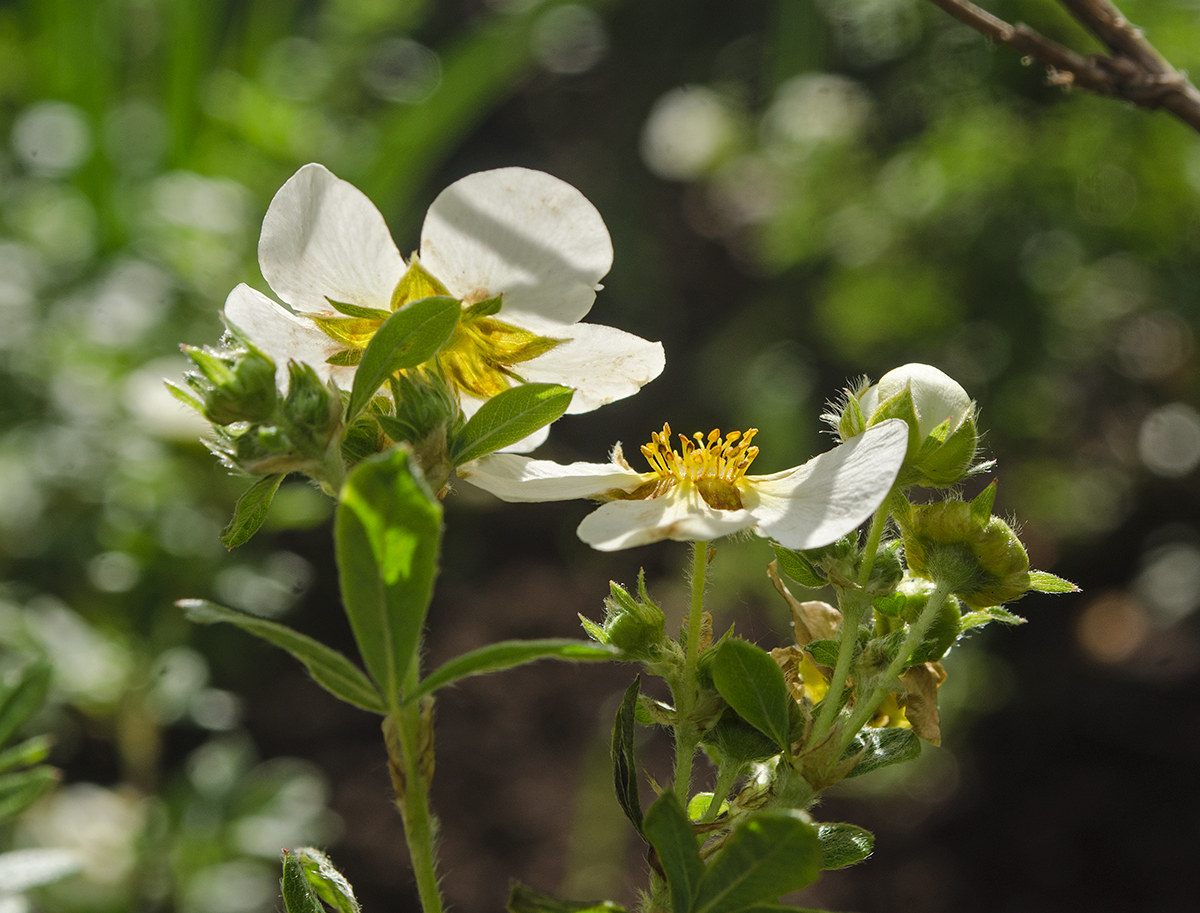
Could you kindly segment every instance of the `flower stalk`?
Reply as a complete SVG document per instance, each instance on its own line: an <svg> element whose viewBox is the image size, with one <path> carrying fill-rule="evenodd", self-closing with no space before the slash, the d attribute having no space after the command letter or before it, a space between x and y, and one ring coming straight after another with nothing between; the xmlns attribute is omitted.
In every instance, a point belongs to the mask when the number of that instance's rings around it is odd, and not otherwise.
<svg viewBox="0 0 1200 913"><path fill-rule="evenodd" d="M691 717L695 709L698 688L697 669L700 636L703 620L703 605L708 557L708 541L695 541L693 545L693 562L691 582L691 599L687 630L682 680L674 696L678 720L675 730L676 752L674 791L681 804L686 806L689 795L694 754L699 742L700 733L695 721Z"/></svg>

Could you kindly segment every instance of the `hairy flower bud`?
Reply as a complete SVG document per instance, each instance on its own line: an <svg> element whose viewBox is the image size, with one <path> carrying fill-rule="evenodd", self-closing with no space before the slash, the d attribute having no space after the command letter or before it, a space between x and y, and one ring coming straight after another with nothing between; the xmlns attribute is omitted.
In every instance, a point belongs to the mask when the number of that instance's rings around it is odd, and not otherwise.
<svg viewBox="0 0 1200 913"><path fill-rule="evenodd" d="M631 657L651 661L659 658L665 630L665 616L661 609L650 600L645 590L643 580L639 577L639 598L635 598L619 584L611 583L611 595L605 602L607 614L603 627L604 641L622 650Z"/></svg>
<svg viewBox="0 0 1200 913"><path fill-rule="evenodd" d="M240 422L266 422L275 414L278 398L275 379L276 367L273 361L259 350L247 344L225 349L201 348L189 346L182 347L198 370L185 375L185 381L200 397L199 401L174 388L210 422L222 426Z"/></svg>

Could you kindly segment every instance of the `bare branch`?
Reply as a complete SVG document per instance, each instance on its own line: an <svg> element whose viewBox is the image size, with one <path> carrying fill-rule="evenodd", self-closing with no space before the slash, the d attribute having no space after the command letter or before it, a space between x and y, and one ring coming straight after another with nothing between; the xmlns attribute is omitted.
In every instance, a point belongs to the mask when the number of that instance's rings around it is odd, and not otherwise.
<svg viewBox="0 0 1200 913"><path fill-rule="evenodd" d="M1109 0L1058 0L1080 23L1110 49L1112 55L1092 55L1084 57L1022 24L1012 25L966 0L930 0L936 5L966 25L1048 67L1050 81L1055 84L1080 87L1097 93L1124 99L1147 109L1164 108L1200 133L1200 91L1167 61L1120 12Z"/></svg>

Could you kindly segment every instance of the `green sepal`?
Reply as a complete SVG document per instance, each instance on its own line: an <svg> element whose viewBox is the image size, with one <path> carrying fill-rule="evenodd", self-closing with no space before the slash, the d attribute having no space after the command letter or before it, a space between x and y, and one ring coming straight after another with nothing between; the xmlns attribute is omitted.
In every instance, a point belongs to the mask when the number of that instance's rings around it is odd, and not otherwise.
<svg viewBox="0 0 1200 913"><path fill-rule="evenodd" d="M716 651L711 666L714 685L719 693L744 720L774 741L781 751L791 751L789 705L793 702L780 667L770 655L760 648L744 640L733 639L725 642Z"/></svg>
<svg viewBox="0 0 1200 913"><path fill-rule="evenodd" d="M326 854L312 847L303 847L292 850L292 854L300 863L307 881L319 898L339 913L360 913L360 906L348 881L334 866Z"/></svg>
<svg viewBox="0 0 1200 913"><path fill-rule="evenodd" d="M991 515L997 491L997 484L994 480L984 488L980 492L970 503L970 514L978 523L986 523Z"/></svg>
<svg viewBox="0 0 1200 913"><path fill-rule="evenodd" d="M1029 571L1030 589L1037 592L1052 594L1058 594L1079 592L1080 588L1068 580L1043 571Z"/></svg>
<svg viewBox="0 0 1200 913"><path fill-rule="evenodd" d="M574 389L553 384L531 383L512 387L488 399L454 436L450 451L451 463L456 466L478 458L519 441L560 417L568 407L574 394Z"/></svg>
<svg viewBox="0 0 1200 913"><path fill-rule="evenodd" d="M697 837L678 800L672 792L667 792L658 798L647 812L644 821L644 835L655 851L669 888L673 913L689 913L696 895L698 885L704 872L704 865L700 858Z"/></svg>
<svg viewBox="0 0 1200 913"><path fill-rule="evenodd" d="M311 885L305 874L303 864L293 853L286 850L283 853L283 876L280 882L286 913L326 913L317 893Z"/></svg>
<svg viewBox="0 0 1200 913"><path fill-rule="evenodd" d="M867 728L858 733L843 755L843 760L860 755L854 768L846 776L855 777L886 766L914 759L920 754L921 748L920 740L911 729L899 728L871 729Z"/></svg>
<svg viewBox="0 0 1200 913"><path fill-rule="evenodd" d="M608 644L607 636L602 626L594 622L583 615L579 614L581 624L589 636L599 644Z"/></svg>
<svg viewBox="0 0 1200 913"><path fill-rule="evenodd" d="M347 316L382 323L391 315L391 311L367 307L334 301L326 296L326 301L337 311Z"/></svg>
<svg viewBox="0 0 1200 913"><path fill-rule="evenodd" d="M876 597L872 602L872 607L882 615L891 618L899 618L905 609L906 597L904 593L896 592L883 596Z"/></svg>
<svg viewBox="0 0 1200 913"><path fill-rule="evenodd" d="M539 640L513 640L494 643L459 656L447 662L421 681L416 689L405 695L405 701L409 702L467 677L506 669L543 659L557 659L571 662L612 660L620 657L620 651L612 647L586 641L570 639L543 639Z"/></svg>
<svg viewBox="0 0 1200 913"><path fill-rule="evenodd" d="M380 321L373 318L367 319L359 317L326 317L311 315L310 318L322 332L338 343L351 348L360 348L365 346L381 326Z"/></svg>
<svg viewBox="0 0 1200 913"><path fill-rule="evenodd" d="M374 333L367 344L355 375L346 412L346 424L354 421L390 375L400 370L415 367L433 356L452 335L461 314L461 306L457 300L446 296L437 296L417 300L394 312Z"/></svg>
<svg viewBox="0 0 1200 913"><path fill-rule="evenodd" d="M48 693L52 677L52 669L47 663L39 662L26 667L22 672L18 681L0 692L0 745L4 744L42 707Z"/></svg>
<svg viewBox="0 0 1200 913"><path fill-rule="evenodd" d="M502 303L502 296L496 296L496 297L484 300L464 308L463 317L463 322L470 322L481 318L493 316L501 311Z"/></svg>
<svg viewBox="0 0 1200 913"><path fill-rule="evenodd" d="M351 367L356 366L361 362L365 348L346 348L335 353L326 359L326 363L335 366Z"/></svg>
<svg viewBox="0 0 1200 913"><path fill-rule="evenodd" d="M775 553L779 569L783 571L787 576L801 585L810 588L820 588L825 586L829 583L803 554L785 548L773 542L772 547Z"/></svg>
<svg viewBox="0 0 1200 913"><path fill-rule="evenodd" d="M413 443L420 440L420 433L410 424L389 415L380 414L373 416L388 438L397 443Z"/></svg>
<svg viewBox="0 0 1200 913"><path fill-rule="evenodd" d="M709 863L698 885L689 913L735 913L751 906L776 900L781 896L800 889L815 881L821 870L821 849L816 830L801 811L777 809L752 813L744 817L732 831L721 849Z"/></svg>
<svg viewBox="0 0 1200 913"><path fill-rule="evenodd" d="M533 889L516 882L512 882L506 908L511 913L626 913L624 908L610 901L565 901Z"/></svg>
<svg viewBox="0 0 1200 913"><path fill-rule="evenodd" d="M44 761L54 743L54 739L47 735L38 735L30 738L0 752L0 774L5 773L19 767L25 767Z"/></svg>
<svg viewBox="0 0 1200 913"><path fill-rule="evenodd" d="M848 392L841 414L837 417L836 428L840 439L844 442L863 433L866 429L866 420L857 396Z"/></svg>
<svg viewBox="0 0 1200 913"><path fill-rule="evenodd" d="M1009 625L1018 625L1026 623L1026 619L1000 607L991 607L986 609L961 615L960 630L964 632L971 629L981 627L993 621Z"/></svg>
<svg viewBox="0 0 1200 913"><path fill-rule="evenodd" d="M236 503L232 519L220 534L220 542L230 550L245 543L260 529L268 514L269 508L286 474L280 473L260 478L240 496Z"/></svg>
<svg viewBox="0 0 1200 913"><path fill-rule="evenodd" d="M640 802L637 763L634 749L636 714L640 689L640 676L637 676L627 690L615 716L611 750L616 794L620 806L639 834L643 832L643 816Z"/></svg>
<svg viewBox="0 0 1200 913"><path fill-rule="evenodd" d="M166 387L171 395L184 404L203 414L204 410L203 404L197 399L185 391L177 383L170 381L163 381Z"/></svg>
<svg viewBox="0 0 1200 913"><path fill-rule="evenodd" d="M303 664L316 682L336 697L359 708L382 715L387 713L387 707L379 691L367 676L343 654L310 637L279 623L200 599L185 599L175 604L183 609L189 621L200 624L230 623L286 651Z"/></svg>
<svg viewBox="0 0 1200 913"><path fill-rule="evenodd" d="M873 851L874 835L866 829L848 823L821 823L817 828L822 854L822 870L831 870L843 868L865 860Z"/></svg>
<svg viewBox="0 0 1200 913"><path fill-rule="evenodd" d="M910 462L918 453L923 442L920 437L919 424L911 391L907 386L903 390L884 402L879 404L869 420L869 428L889 419L897 418L907 422L909 431L909 441L906 462Z"/></svg>
<svg viewBox="0 0 1200 913"><path fill-rule="evenodd" d="M57 769L46 765L39 765L27 769L0 775L0 822L4 822L27 808L60 782L61 774Z"/></svg>
<svg viewBox="0 0 1200 913"><path fill-rule="evenodd" d="M396 311L413 302L430 297L449 296L449 291L439 280L427 271L419 261L418 257L414 255L406 271L393 291L390 303L391 310Z"/></svg>

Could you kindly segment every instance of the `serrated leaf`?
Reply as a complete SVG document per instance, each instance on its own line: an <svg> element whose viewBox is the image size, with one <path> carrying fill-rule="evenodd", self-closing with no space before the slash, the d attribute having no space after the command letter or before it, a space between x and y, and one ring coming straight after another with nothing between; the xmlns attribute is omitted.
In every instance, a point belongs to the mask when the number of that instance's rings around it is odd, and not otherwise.
<svg viewBox="0 0 1200 913"><path fill-rule="evenodd" d="M846 777L859 776L877 769L916 758L920 754L921 748L920 740L911 729L902 728L868 729L863 730L857 735L843 755L844 759L863 752L856 765Z"/></svg>
<svg viewBox="0 0 1200 913"><path fill-rule="evenodd" d="M339 913L360 913L360 906L348 881L334 866L326 854L312 847L300 847L291 852L298 859L309 884L323 901Z"/></svg>
<svg viewBox="0 0 1200 913"><path fill-rule="evenodd" d="M814 566L801 554L784 548L776 543L771 543L776 556L777 565L786 575L801 585L810 588L820 588L826 586L828 581L820 575Z"/></svg>
<svg viewBox="0 0 1200 913"><path fill-rule="evenodd" d="M6 895L16 895L37 887L56 882L83 869L83 859L76 853L62 848L35 848L16 850L0 854L0 890Z"/></svg>
<svg viewBox="0 0 1200 913"><path fill-rule="evenodd" d="M48 664L38 662L23 670L19 680L0 695L0 745L5 744L43 704L49 689L52 676L52 671Z"/></svg>
<svg viewBox="0 0 1200 913"><path fill-rule="evenodd" d="M512 387L488 399L457 433L451 452L451 462L456 466L481 457L519 441L560 417L569 405L574 393L574 389L553 384L528 383Z"/></svg>
<svg viewBox="0 0 1200 913"><path fill-rule="evenodd" d="M411 452L404 446L364 460L352 471L342 489L335 522L335 545L343 602L367 670L383 693L386 706L400 699L400 689L418 648L437 570L442 528L440 506L412 466Z"/></svg>
<svg viewBox="0 0 1200 913"><path fill-rule="evenodd" d="M624 908L610 901L565 901L517 883L513 881L506 907L509 913L626 913Z"/></svg>
<svg viewBox="0 0 1200 913"><path fill-rule="evenodd" d="M509 640L488 645L452 659L423 679L415 690L405 696L406 701L411 701L467 677L506 669L543 659L556 659L575 662L619 659L621 653L616 648L588 641L569 639L543 639L539 640Z"/></svg>
<svg viewBox="0 0 1200 913"><path fill-rule="evenodd" d="M813 882L820 873L821 851L816 830L799 811L772 810L748 814L734 829L719 852L710 862L699 883L690 913L734 913L750 906L776 900L783 895L802 888Z"/></svg>
<svg viewBox="0 0 1200 913"><path fill-rule="evenodd" d="M1080 592L1080 588L1068 580L1043 571L1029 571L1030 589L1041 593L1056 594Z"/></svg>
<svg viewBox="0 0 1200 913"><path fill-rule="evenodd" d="M192 622L201 624L230 623L288 652L305 666L315 681L331 693L350 704L374 713L386 714L387 708L379 691L367 676L343 654L310 637L281 624L204 600L190 599L177 602Z"/></svg>
<svg viewBox="0 0 1200 913"><path fill-rule="evenodd" d="M831 870L846 867L866 859L873 851L874 835L866 829L848 823L821 823L817 828L822 854L822 869Z"/></svg>
<svg viewBox="0 0 1200 913"><path fill-rule="evenodd" d="M664 872L670 892L673 913L687 913L691 908L699 882L704 871L704 865L700 858L696 836L678 800L672 792L667 792L658 798L646 813L643 825L644 836L654 849Z"/></svg>
<svg viewBox="0 0 1200 913"><path fill-rule="evenodd" d="M283 856L283 876L280 882L286 913L326 913L320 899L306 877L302 863L294 854L285 850Z"/></svg>
<svg viewBox="0 0 1200 913"><path fill-rule="evenodd" d="M220 540L229 550L246 543L259 529L265 520L274 497L284 478L284 474L275 474L258 479L237 501L231 521L221 532Z"/></svg>
<svg viewBox="0 0 1200 913"><path fill-rule="evenodd" d="M623 811L640 834L643 830L643 817L640 802L637 763L634 750L635 726L641 676L635 678L625 693L615 717L611 749L616 796Z"/></svg>
<svg viewBox="0 0 1200 913"><path fill-rule="evenodd" d="M36 736L0 752L0 774L13 769L38 763L46 758L53 744L53 739L45 735Z"/></svg>
<svg viewBox="0 0 1200 913"><path fill-rule="evenodd" d="M26 770L0 775L0 823L24 810L59 782L62 774L56 769L43 764Z"/></svg>
<svg viewBox="0 0 1200 913"><path fill-rule="evenodd" d="M461 303L447 296L435 296L414 301L391 314L374 333L367 344L356 371L344 420L348 425L354 421L391 374L403 369L414 367L431 358L451 336L457 324L461 311Z"/></svg>
<svg viewBox="0 0 1200 913"><path fill-rule="evenodd" d="M792 701L780 667L769 654L747 641L734 639L724 642L716 651L711 668L715 687L740 717L774 741L780 749L786 751L790 746L790 728L789 705Z"/></svg>

